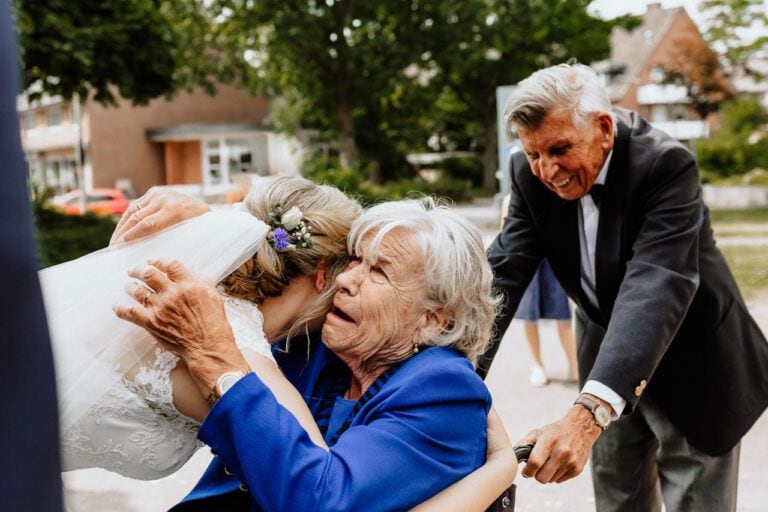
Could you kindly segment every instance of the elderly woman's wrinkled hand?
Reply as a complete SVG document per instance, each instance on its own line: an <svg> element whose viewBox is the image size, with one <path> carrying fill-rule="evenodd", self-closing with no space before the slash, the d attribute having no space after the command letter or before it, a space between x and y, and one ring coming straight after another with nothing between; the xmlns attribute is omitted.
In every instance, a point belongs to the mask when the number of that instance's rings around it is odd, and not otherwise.
<svg viewBox="0 0 768 512"><path fill-rule="evenodd" d="M180 222L193 218L209 211L209 206L201 200L176 191L157 188L152 188L143 196L133 202L123 215L118 223L110 241L110 245L142 238L158 232Z"/></svg>
<svg viewBox="0 0 768 512"><path fill-rule="evenodd" d="M144 328L169 351L179 356L189 367L198 385L203 392L211 388L219 374L234 369L248 371L249 366L236 346L231 328L228 323L222 300L214 285L209 281L196 275L177 261L152 260L148 262L148 267L131 269L128 274L137 280L127 284L126 291L138 304L130 306L120 305L113 307L117 316Z"/></svg>

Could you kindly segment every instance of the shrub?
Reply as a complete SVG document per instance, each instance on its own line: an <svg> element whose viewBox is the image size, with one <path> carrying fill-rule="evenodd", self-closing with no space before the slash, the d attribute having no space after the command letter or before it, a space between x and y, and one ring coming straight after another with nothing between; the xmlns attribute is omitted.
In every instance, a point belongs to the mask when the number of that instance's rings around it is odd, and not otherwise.
<svg viewBox="0 0 768 512"><path fill-rule="evenodd" d="M107 246L116 225L115 221L109 216L100 216L90 213L80 216L66 215L58 210L35 201L33 205L40 259L40 267L43 268L74 259Z"/></svg>
<svg viewBox="0 0 768 512"><path fill-rule="evenodd" d="M387 200L397 200L409 197L415 194L432 195L451 198L455 203L472 200L472 184L470 180L447 177L443 177L431 184L419 177L408 179L391 181L381 184L375 184L364 180L368 175L368 169L363 166L356 166L350 169L341 169L336 159L319 158L306 161L303 167L304 176L316 182L337 187L348 195L357 199L366 207Z"/></svg>
<svg viewBox="0 0 768 512"><path fill-rule="evenodd" d="M473 156L471 157L451 157L443 160L436 166L443 171L443 176L459 180L469 180L474 188L482 186L484 170L482 161L479 156Z"/></svg>

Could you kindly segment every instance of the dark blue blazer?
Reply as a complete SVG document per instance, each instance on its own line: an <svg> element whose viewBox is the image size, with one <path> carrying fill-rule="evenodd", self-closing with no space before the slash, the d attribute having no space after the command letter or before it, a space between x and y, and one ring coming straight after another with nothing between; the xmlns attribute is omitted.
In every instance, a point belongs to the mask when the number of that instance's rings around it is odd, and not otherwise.
<svg viewBox="0 0 768 512"><path fill-rule="evenodd" d="M11 511L56 511L62 509L57 408L52 358L37 271L31 215L25 178L25 166L20 141L20 131L16 106L19 61L11 23L10 2L0 2L0 136L3 180L0 189L0 319L2 333L0 339L0 409L0 466L3 476L0 480L0 509Z"/></svg>
<svg viewBox="0 0 768 512"><path fill-rule="evenodd" d="M253 373L245 377L220 399L202 425L199 436L218 455L195 488L173 511L211 511L224 510L259 511L393 511L410 509L483 464L486 451L486 418L491 402L489 393L466 359L452 349L432 348L421 352L406 362L354 416L350 427L328 451L314 445L291 413L278 404L271 393ZM338 361L322 344L313 348L308 362L306 350L298 347L279 357L282 369L304 395L313 413L317 413L341 378L348 379Z"/></svg>

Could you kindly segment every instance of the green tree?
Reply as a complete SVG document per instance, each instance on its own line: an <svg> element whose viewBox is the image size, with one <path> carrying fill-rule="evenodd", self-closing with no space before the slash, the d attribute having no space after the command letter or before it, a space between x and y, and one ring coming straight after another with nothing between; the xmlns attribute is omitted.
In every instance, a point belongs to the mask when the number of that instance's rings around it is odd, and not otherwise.
<svg viewBox="0 0 768 512"><path fill-rule="evenodd" d="M159 96L173 93L178 87L200 84L210 87L205 57L209 55L205 36L208 23L202 3L196 0L14 0L22 53L23 85L33 98L44 93L71 98L75 93L86 99L92 94L94 99L105 104L115 103L115 90L123 97L140 104Z"/></svg>
<svg viewBox="0 0 768 512"><path fill-rule="evenodd" d="M702 0L699 7L706 19L706 28L705 37L723 57L731 70L759 76L762 74L750 67L750 60L756 56L768 57L768 10L765 6L764 0ZM755 37L744 35L747 31L754 33Z"/></svg>
<svg viewBox="0 0 768 512"><path fill-rule="evenodd" d="M342 166L347 169L360 158L372 161L372 178L381 179L382 165L398 143L388 135L399 128L409 129L400 116L408 116L418 94L416 81L406 76L406 69L430 47L439 0L415 0L395 2L387 0L367 0L363 2L348 0L216 0L210 5L218 22L215 39L225 49L225 64L255 91L281 98L274 110L290 110L288 115L277 112L274 118L286 129L301 127L319 129L329 140L335 140Z"/></svg>

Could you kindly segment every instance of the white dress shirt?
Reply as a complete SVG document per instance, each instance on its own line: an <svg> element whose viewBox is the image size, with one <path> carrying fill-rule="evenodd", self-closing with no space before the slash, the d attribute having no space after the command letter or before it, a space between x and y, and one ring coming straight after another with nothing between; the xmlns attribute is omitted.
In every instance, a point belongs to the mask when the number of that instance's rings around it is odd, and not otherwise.
<svg viewBox="0 0 768 512"><path fill-rule="evenodd" d="M587 297L593 305L598 306L598 301L596 295L596 283L595 254L600 213L591 196L586 193L579 201L579 230L580 252L581 286ZM591 394L609 403L614 411L614 419L619 418L627 402L616 392L604 384L594 380L587 380L581 392ZM604 185L612 156L612 150L608 155L604 164L594 184Z"/></svg>

